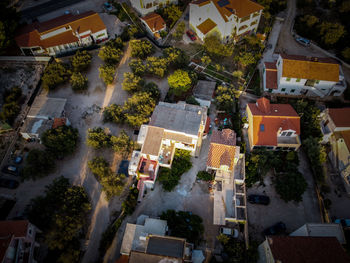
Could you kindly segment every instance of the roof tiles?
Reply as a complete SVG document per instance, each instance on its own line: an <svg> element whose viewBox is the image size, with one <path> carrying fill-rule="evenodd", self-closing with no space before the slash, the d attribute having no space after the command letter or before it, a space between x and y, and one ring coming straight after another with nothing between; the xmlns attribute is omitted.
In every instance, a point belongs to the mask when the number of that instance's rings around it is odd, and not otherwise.
<svg viewBox="0 0 350 263"><path fill-rule="evenodd" d="M330 108L328 109L328 113L334 123L336 127L350 127L350 107L346 108Z"/></svg>
<svg viewBox="0 0 350 263"><path fill-rule="evenodd" d="M163 19L159 14L155 13L151 13L145 16L146 17L141 18L148 26L152 31L152 32L156 32L163 29L166 25L165 21Z"/></svg>

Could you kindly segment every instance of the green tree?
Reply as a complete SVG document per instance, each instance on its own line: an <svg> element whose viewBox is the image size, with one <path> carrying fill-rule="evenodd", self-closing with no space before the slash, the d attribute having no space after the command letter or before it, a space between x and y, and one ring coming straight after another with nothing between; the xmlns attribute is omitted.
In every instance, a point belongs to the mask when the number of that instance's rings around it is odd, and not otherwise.
<svg viewBox="0 0 350 263"><path fill-rule="evenodd" d="M25 164L25 166L22 171L25 178L29 178L34 179L45 177L55 169L55 162L53 157L52 154L46 151L39 150L37 149L32 149L28 154Z"/></svg>
<svg viewBox="0 0 350 263"><path fill-rule="evenodd" d="M130 98L126 101L123 108L124 114L126 121L126 123L133 127L138 127L145 123L149 121L149 118L153 111L155 106L155 100L152 98L150 93L144 92L139 92L137 93L136 93Z"/></svg>
<svg viewBox="0 0 350 263"><path fill-rule="evenodd" d="M276 190L282 200L287 201L285 202L294 201L298 202L302 201L302 196L304 192L305 192L307 187L307 183L302 174L296 171L296 172L283 173L276 175L274 182Z"/></svg>
<svg viewBox="0 0 350 263"><path fill-rule="evenodd" d="M120 136L112 136L111 139L112 147L114 151L122 154L123 155L128 154L133 150L135 146L135 142L128 136L124 130L118 135Z"/></svg>
<svg viewBox="0 0 350 263"><path fill-rule="evenodd" d="M300 20L305 23L306 23L306 25L310 28L318 24L319 23L319 19L315 16L311 15L304 15Z"/></svg>
<svg viewBox="0 0 350 263"><path fill-rule="evenodd" d="M44 132L41 139L43 143L46 147L54 156L58 157L62 157L73 153L77 146L79 137L79 133L77 129L73 128L74 127L64 125L54 129L50 129Z"/></svg>
<svg viewBox="0 0 350 263"><path fill-rule="evenodd" d="M74 91L79 91L86 90L88 87L88 81L87 77L83 75L79 72L75 72L71 75L70 82L71 86Z"/></svg>
<svg viewBox="0 0 350 263"><path fill-rule="evenodd" d="M102 149L100 148L110 147L111 143L110 141L111 137L108 133L107 135L106 132L100 127L90 128L88 130L86 142L87 145L96 149Z"/></svg>
<svg viewBox="0 0 350 263"><path fill-rule="evenodd" d="M322 181L324 180L324 176L323 165L326 161L327 154L326 153L325 147L323 146L319 143L319 139L314 137L307 137L309 138L304 139L302 143L310 161L313 171L314 169L314 174L315 174L318 181Z"/></svg>
<svg viewBox="0 0 350 263"><path fill-rule="evenodd" d="M167 21L170 28L174 26L177 20L181 17L182 13L182 12L178 6L171 4L165 7L163 11L164 16Z"/></svg>
<svg viewBox="0 0 350 263"><path fill-rule="evenodd" d="M192 82L192 81L187 71L186 71L179 69L180 70L176 70L173 74L168 77L168 82L170 89L170 90L174 95L179 96L186 92L191 88Z"/></svg>
<svg viewBox="0 0 350 263"><path fill-rule="evenodd" d="M4 53L6 48L8 47L14 42L13 39L20 19L19 15L14 7L8 7L10 6L10 2L9 0L5 0L0 2L0 15L1 19L0 24L0 53Z"/></svg>
<svg viewBox="0 0 350 263"><path fill-rule="evenodd" d="M192 243L198 243L204 231L203 221L201 217L197 215L190 212L170 210L166 210L168 211L162 213L160 217L162 220L166 220L172 236L184 238Z"/></svg>
<svg viewBox="0 0 350 263"><path fill-rule="evenodd" d="M146 73L147 70L146 67L141 59L137 58L136 59L132 59L129 64L130 67L132 71L135 75L142 76Z"/></svg>
<svg viewBox="0 0 350 263"><path fill-rule="evenodd" d="M12 124L13 123L20 112L21 108L18 104L17 102L12 102L8 103L5 103L2 107L0 114L1 121L2 120L7 122L10 124Z"/></svg>
<svg viewBox="0 0 350 263"><path fill-rule="evenodd" d="M161 94L161 93L157 85L153 82L150 82L143 86L143 88L142 91L145 92L149 93L153 99L157 102L160 100Z"/></svg>
<svg viewBox="0 0 350 263"><path fill-rule="evenodd" d="M114 47L115 46L109 45L104 45L100 50L98 56L104 61L109 64L118 64L122 56L123 52L122 50Z"/></svg>
<svg viewBox="0 0 350 263"><path fill-rule="evenodd" d="M234 89L230 87L224 86L218 86L216 92L215 102L218 109L220 110L224 110L227 112L232 112L235 105L235 94L236 94Z"/></svg>
<svg viewBox="0 0 350 263"><path fill-rule="evenodd" d="M185 67L187 66L189 62L189 58L184 51L178 48L172 47L170 47L163 50L163 57L167 59L169 66L172 66L176 68L180 68Z"/></svg>
<svg viewBox="0 0 350 263"><path fill-rule="evenodd" d="M238 79L242 78L243 74L243 72L239 70L233 72L233 76Z"/></svg>
<svg viewBox="0 0 350 263"><path fill-rule="evenodd" d="M44 73L42 77L42 84L43 88L48 89L53 89L57 87L57 86L66 82L69 78L71 74L71 72L67 67L67 66L61 63L57 63L55 62L50 64L45 68Z"/></svg>
<svg viewBox="0 0 350 263"><path fill-rule="evenodd" d="M186 103L189 104L196 105L200 105L200 104L193 95L190 96L186 98Z"/></svg>
<svg viewBox="0 0 350 263"><path fill-rule="evenodd" d="M78 50L75 54L71 59L71 63L74 71L76 72L80 72L85 70L89 67L91 63L92 55L85 50L83 51Z"/></svg>
<svg viewBox="0 0 350 263"><path fill-rule="evenodd" d="M147 73L157 76L161 78L165 75L168 69L168 61L166 58L158 57L147 57L146 61L146 65Z"/></svg>
<svg viewBox="0 0 350 263"><path fill-rule="evenodd" d="M103 112L104 120L104 122L113 122L117 124L122 123L125 121L125 117L123 112L123 108L120 106L115 104L111 104L111 105L105 108Z"/></svg>
<svg viewBox="0 0 350 263"><path fill-rule="evenodd" d="M346 47L341 53L343 57L347 60L350 60L350 47Z"/></svg>
<svg viewBox="0 0 350 263"><path fill-rule="evenodd" d="M227 57L232 55L233 53L233 46L230 44L223 44L218 36L214 34L209 34L211 35L206 36L204 40L204 47L207 52L215 56L223 57Z"/></svg>
<svg viewBox="0 0 350 263"><path fill-rule="evenodd" d="M201 62L206 66L208 66L211 62L212 61L210 57L206 55L205 55L201 58Z"/></svg>
<svg viewBox="0 0 350 263"><path fill-rule="evenodd" d="M130 43L131 49L131 53L132 57L136 57L142 59L146 58L148 56L154 52L154 48L152 44L147 40L131 40Z"/></svg>
<svg viewBox="0 0 350 263"><path fill-rule="evenodd" d="M320 34L323 42L327 45L332 45L336 43L344 36L345 32L346 32L344 27L342 24L329 22L322 22L320 26Z"/></svg>
<svg viewBox="0 0 350 263"><path fill-rule="evenodd" d="M246 52L242 51L243 52L240 52L238 56L235 57L235 58L241 65L245 67L256 62L256 59L254 55L250 52Z"/></svg>
<svg viewBox="0 0 350 263"><path fill-rule="evenodd" d="M137 205L137 200L139 191L138 190L135 186L134 188L130 188L130 191L126 199L122 204L123 211L128 215L131 215L134 211Z"/></svg>
<svg viewBox="0 0 350 263"><path fill-rule="evenodd" d="M179 22L174 33L173 32L173 37L177 40L181 40L185 31L185 24L182 20L181 22Z"/></svg>
<svg viewBox="0 0 350 263"><path fill-rule="evenodd" d="M204 181L210 181L214 180L214 176L212 174L205 171L199 171L197 174L197 178Z"/></svg>
<svg viewBox="0 0 350 263"><path fill-rule="evenodd" d="M115 67L111 65L103 65L105 66L100 66L99 71L99 77L108 85L113 83L115 71Z"/></svg>
<svg viewBox="0 0 350 263"><path fill-rule="evenodd" d="M133 93L141 90L144 84L144 83L143 79L139 76L134 74L134 73L129 72L125 72L124 75L124 79L122 84L122 88L126 91Z"/></svg>

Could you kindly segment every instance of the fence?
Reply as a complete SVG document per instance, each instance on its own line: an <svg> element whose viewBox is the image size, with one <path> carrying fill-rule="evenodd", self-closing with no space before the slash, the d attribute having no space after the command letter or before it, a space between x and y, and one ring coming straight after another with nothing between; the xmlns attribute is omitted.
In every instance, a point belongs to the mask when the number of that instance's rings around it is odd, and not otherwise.
<svg viewBox="0 0 350 263"><path fill-rule="evenodd" d="M50 56L0 56L0 61L5 61L22 62L49 62L51 58Z"/></svg>

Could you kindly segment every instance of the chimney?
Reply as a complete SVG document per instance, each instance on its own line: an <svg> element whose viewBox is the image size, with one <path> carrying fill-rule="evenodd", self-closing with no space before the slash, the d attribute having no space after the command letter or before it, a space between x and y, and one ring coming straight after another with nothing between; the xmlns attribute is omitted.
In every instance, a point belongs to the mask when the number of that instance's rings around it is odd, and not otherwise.
<svg viewBox="0 0 350 263"><path fill-rule="evenodd" d="M263 97L263 98L258 99L256 103L259 110L265 113L269 113L270 111L270 101L267 99Z"/></svg>

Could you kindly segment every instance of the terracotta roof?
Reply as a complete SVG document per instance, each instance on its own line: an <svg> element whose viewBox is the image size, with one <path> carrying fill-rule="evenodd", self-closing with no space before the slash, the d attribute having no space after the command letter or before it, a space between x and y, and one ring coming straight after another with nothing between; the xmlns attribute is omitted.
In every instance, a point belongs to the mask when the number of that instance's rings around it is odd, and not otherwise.
<svg viewBox="0 0 350 263"><path fill-rule="evenodd" d="M146 17L141 18L149 27L152 31L152 32L156 32L163 29L166 25L165 21L163 19L159 14L155 13L151 13L145 16Z"/></svg>
<svg viewBox="0 0 350 263"><path fill-rule="evenodd" d="M285 77L305 79L319 80L339 82L339 64L335 60L326 58L299 56L280 54L283 59L283 63L282 76Z"/></svg>
<svg viewBox="0 0 350 263"><path fill-rule="evenodd" d="M350 151L350 130L346 131L341 131L340 133L342 138L343 138L346 145L349 151Z"/></svg>
<svg viewBox="0 0 350 263"><path fill-rule="evenodd" d="M350 109L349 107L347 108L330 108L328 109L328 113L334 123L336 127L350 127Z"/></svg>
<svg viewBox="0 0 350 263"><path fill-rule="evenodd" d="M205 35L217 26L217 24L210 19L211 18L209 18L204 21L204 22L197 26L198 29Z"/></svg>
<svg viewBox="0 0 350 263"><path fill-rule="evenodd" d="M7 236L11 234L15 235L15 237L24 237L27 235L27 231L29 223L29 221L27 220L9 220L5 221L0 221L0 237L3 236Z"/></svg>
<svg viewBox="0 0 350 263"><path fill-rule="evenodd" d="M266 69L265 78L266 76L266 88L269 89L278 89L277 80L277 70L272 70Z"/></svg>
<svg viewBox="0 0 350 263"><path fill-rule="evenodd" d="M54 129L58 128L58 127L66 125L66 118L54 118L54 121L52 127Z"/></svg>
<svg viewBox="0 0 350 263"><path fill-rule="evenodd" d="M141 153L146 154L152 155L154 156L158 156L159 154L162 138L163 137L164 129L162 128L152 126L148 126L147 133L144 143L141 150Z"/></svg>
<svg viewBox="0 0 350 263"><path fill-rule="evenodd" d="M285 129L290 129L295 130L296 134L300 135L300 118L291 105L287 104L270 104L268 99L262 98L257 101L257 104L251 103L247 105L253 116L253 123L250 123L250 126L253 131L253 145L272 146L277 146L277 133L280 128Z"/></svg>
<svg viewBox="0 0 350 263"><path fill-rule="evenodd" d="M292 263L330 263L328 262L346 263L350 262L350 257L346 253L340 244L338 240L334 237L306 237L275 236L267 238L275 262Z"/></svg>
<svg viewBox="0 0 350 263"><path fill-rule="evenodd" d="M236 144L236 135L234 131L230 129L223 129L222 131L214 130L211 137L211 143L224 144L222 145L235 146Z"/></svg>
<svg viewBox="0 0 350 263"><path fill-rule="evenodd" d="M45 48L62 44L66 44L78 41L77 40L77 37L73 36L77 33L80 34L90 30L94 33L98 32L106 28L106 27L97 12L89 11L84 13L77 15L70 14L58 17L54 19L45 22L39 23L37 22L26 26L21 28L18 32L15 38L17 45L21 47L30 47L41 46ZM58 29L64 27L68 27L72 28L65 33L41 40L41 36Z"/></svg>
<svg viewBox="0 0 350 263"><path fill-rule="evenodd" d="M272 62L264 62L265 67L268 71L268 69L271 70L276 70L277 72L276 61Z"/></svg>
<svg viewBox="0 0 350 263"><path fill-rule="evenodd" d="M10 244L13 237L13 235L10 235L6 236L1 236L0 239L0 262L5 262L3 261L6 254L8 248Z"/></svg>

